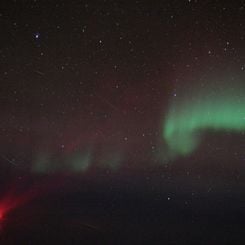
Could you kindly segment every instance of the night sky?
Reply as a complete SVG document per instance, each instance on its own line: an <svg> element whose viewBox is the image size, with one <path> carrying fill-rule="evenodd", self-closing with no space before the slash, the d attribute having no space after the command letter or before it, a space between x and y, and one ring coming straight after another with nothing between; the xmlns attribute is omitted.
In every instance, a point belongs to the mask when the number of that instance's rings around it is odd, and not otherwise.
<svg viewBox="0 0 245 245"><path fill-rule="evenodd" d="M244 244L245 210L245 1L198 0L146 1L74 1L10 0L0 2L0 187L0 244Z"/></svg>

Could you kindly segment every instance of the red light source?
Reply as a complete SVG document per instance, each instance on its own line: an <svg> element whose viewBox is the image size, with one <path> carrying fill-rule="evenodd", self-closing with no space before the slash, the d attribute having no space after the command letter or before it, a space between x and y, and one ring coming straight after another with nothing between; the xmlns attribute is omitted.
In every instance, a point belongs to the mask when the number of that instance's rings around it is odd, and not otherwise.
<svg viewBox="0 0 245 245"><path fill-rule="evenodd" d="M4 217L4 212L1 208L0 211L0 222Z"/></svg>
<svg viewBox="0 0 245 245"><path fill-rule="evenodd" d="M2 206L4 205L1 205L0 208L0 222L2 222L4 218L7 211L7 209Z"/></svg>

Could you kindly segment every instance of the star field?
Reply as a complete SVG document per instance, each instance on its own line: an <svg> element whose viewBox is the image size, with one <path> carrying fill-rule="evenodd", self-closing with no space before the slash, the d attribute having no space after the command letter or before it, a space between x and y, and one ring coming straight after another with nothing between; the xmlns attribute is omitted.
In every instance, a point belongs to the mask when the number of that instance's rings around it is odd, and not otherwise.
<svg viewBox="0 0 245 245"><path fill-rule="evenodd" d="M245 176L245 98L245 1L202 1L198 0L168 1L44 1L38 0L20 1L12 0L0 2L1 37L0 42L0 135L0 195L0 220L6 220L3 236L3 244L17 244L18 240L25 244L37 244L37 233L44 234L43 239L50 236L49 242L40 240L41 244L71 244L64 242L71 236L79 242L88 240L88 244L96 244L97 236L108 244L184 244L198 244L206 236L204 244L242 244L242 223L245 217L242 207L245 198L243 193ZM27 220L25 229L34 235L27 238L22 234L29 233L22 230L23 220ZM43 229L37 224L46 224ZM207 219L212 220L209 227Z"/></svg>

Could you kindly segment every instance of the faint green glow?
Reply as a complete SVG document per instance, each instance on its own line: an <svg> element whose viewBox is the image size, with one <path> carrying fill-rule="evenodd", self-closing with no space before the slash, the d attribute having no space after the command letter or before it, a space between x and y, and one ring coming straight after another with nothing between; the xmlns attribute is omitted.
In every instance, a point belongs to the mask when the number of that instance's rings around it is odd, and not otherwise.
<svg viewBox="0 0 245 245"><path fill-rule="evenodd" d="M50 155L52 154L40 153L38 154L35 159L32 166L32 171L36 173L42 174L59 173L80 173L85 171L89 168L91 161L91 151L85 151L83 152L76 152L66 156L57 157Z"/></svg>
<svg viewBox="0 0 245 245"><path fill-rule="evenodd" d="M114 151L116 152L111 152L105 153L102 159L101 163L101 167L108 168L114 171L118 170L121 164L123 156L122 155L120 152Z"/></svg>
<svg viewBox="0 0 245 245"><path fill-rule="evenodd" d="M89 151L87 152L82 153L84 154L78 153L77 153L72 156L70 161L71 163L70 167L72 171L77 172L83 172L87 170L90 164L91 160L91 155Z"/></svg>
<svg viewBox="0 0 245 245"><path fill-rule="evenodd" d="M212 86L207 89L202 88L197 91L191 93L187 93L179 99L178 98L174 98L166 117L163 128L163 135L168 147L168 154L172 157L188 155L194 151L198 146L201 139L202 132L206 130L236 132L241 132L245 130L245 92L243 88L237 88L225 86L221 87L216 87Z"/></svg>
<svg viewBox="0 0 245 245"><path fill-rule="evenodd" d="M48 172L50 169L50 165L51 159L50 155L46 154L42 153L44 154L39 154L36 158L34 163L32 167L32 171L35 172L43 174Z"/></svg>

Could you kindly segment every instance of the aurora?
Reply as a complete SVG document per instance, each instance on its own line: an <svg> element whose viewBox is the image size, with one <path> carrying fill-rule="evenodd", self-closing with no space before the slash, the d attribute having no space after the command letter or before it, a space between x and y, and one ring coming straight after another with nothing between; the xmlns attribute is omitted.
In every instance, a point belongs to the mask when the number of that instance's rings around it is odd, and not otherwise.
<svg viewBox="0 0 245 245"><path fill-rule="evenodd" d="M167 145L168 151L168 157L174 158L180 156L186 156L192 153L199 145L202 139L203 133L208 130L215 132L228 132L241 133L245 131L245 92L243 87L241 86L234 87L234 83L232 86L222 84L218 86L217 83L213 83L211 86L201 87L186 92L179 98L171 100L169 109L166 115L163 126L163 137Z"/></svg>

